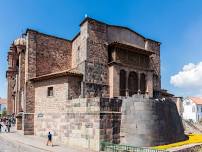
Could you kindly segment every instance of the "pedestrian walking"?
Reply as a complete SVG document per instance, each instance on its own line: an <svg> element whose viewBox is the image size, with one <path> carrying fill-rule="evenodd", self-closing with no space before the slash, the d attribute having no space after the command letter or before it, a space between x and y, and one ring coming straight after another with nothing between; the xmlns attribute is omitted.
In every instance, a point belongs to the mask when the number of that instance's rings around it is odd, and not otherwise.
<svg viewBox="0 0 202 152"><path fill-rule="evenodd" d="M7 122L6 118L4 118L3 123L3 127L5 132L7 132Z"/></svg>
<svg viewBox="0 0 202 152"><path fill-rule="evenodd" d="M52 145L53 148L52 135L49 131L48 135L48 139L47 144L48 147L49 143Z"/></svg>
<svg viewBox="0 0 202 152"><path fill-rule="evenodd" d="M0 122L0 134L1 132L1 128L3 127L1 121Z"/></svg>
<svg viewBox="0 0 202 152"><path fill-rule="evenodd" d="M9 133L10 131L11 125L11 121L12 120L8 119L7 124L7 129Z"/></svg>

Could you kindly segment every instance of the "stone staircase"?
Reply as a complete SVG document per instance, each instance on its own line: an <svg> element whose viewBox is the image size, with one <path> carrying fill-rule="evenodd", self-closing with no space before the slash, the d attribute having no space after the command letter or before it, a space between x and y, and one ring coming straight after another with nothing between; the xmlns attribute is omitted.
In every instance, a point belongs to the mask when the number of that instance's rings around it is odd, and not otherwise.
<svg viewBox="0 0 202 152"><path fill-rule="evenodd" d="M198 134L202 134L202 124L198 123L194 123L190 121L186 120L183 120L184 130L185 128L185 133L189 134L192 133Z"/></svg>

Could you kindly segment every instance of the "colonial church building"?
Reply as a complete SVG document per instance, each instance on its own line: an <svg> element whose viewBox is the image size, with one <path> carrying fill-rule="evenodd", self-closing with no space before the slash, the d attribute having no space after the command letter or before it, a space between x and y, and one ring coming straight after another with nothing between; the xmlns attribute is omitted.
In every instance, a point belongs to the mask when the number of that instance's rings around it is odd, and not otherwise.
<svg viewBox="0 0 202 152"><path fill-rule="evenodd" d="M97 149L102 132L97 130L106 128L101 121L102 118L101 111L115 111L121 113L121 96L129 97L135 94L140 94L151 98L157 95L161 88L160 61L160 43L154 40L148 39L129 28L125 27L107 24L87 17L80 24L80 31L74 38L70 40L42 33L28 28L26 32L12 43L8 52L8 69L6 74L8 82L8 114L16 114L17 122L17 129L22 130L25 135L32 134L34 135L45 136L49 130L53 132L54 136L61 140L70 144L78 144L78 139L80 140L79 144L84 145L88 145L88 139L92 141L92 149ZM116 128L108 131L103 138L114 141L119 142L120 133L120 129ZM120 118L113 122L120 123ZM103 109L101 107L109 107Z"/></svg>

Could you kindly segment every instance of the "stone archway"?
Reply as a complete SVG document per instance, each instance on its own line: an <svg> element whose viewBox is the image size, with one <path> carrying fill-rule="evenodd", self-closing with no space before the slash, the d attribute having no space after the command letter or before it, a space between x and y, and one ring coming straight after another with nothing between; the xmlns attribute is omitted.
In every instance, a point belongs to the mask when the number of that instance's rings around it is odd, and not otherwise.
<svg viewBox="0 0 202 152"><path fill-rule="evenodd" d="M119 88L120 92L120 96L126 96L126 71L124 70L120 70L120 87Z"/></svg>
<svg viewBox="0 0 202 152"><path fill-rule="evenodd" d="M140 88L141 94L145 94L146 88L146 77L144 73L141 73L140 78Z"/></svg>
<svg viewBox="0 0 202 152"><path fill-rule="evenodd" d="M131 72L129 73L128 82L128 86L129 96L132 96L133 94L137 94L138 90L138 74L135 72Z"/></svg>

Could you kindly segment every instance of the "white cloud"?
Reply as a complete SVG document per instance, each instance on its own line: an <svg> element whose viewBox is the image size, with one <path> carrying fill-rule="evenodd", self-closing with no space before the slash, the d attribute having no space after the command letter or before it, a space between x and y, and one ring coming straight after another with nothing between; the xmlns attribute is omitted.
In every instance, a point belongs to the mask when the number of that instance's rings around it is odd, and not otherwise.
<svg viewBox="0 0 202 152"><path fill-rule="evenodd" d="M171 75L170 83L176 87L192 90L193 89L202 90L202 62L200 62L197 64L190 63L186 65L185 64L182 70L178 73L172 76Z"/></svg>

